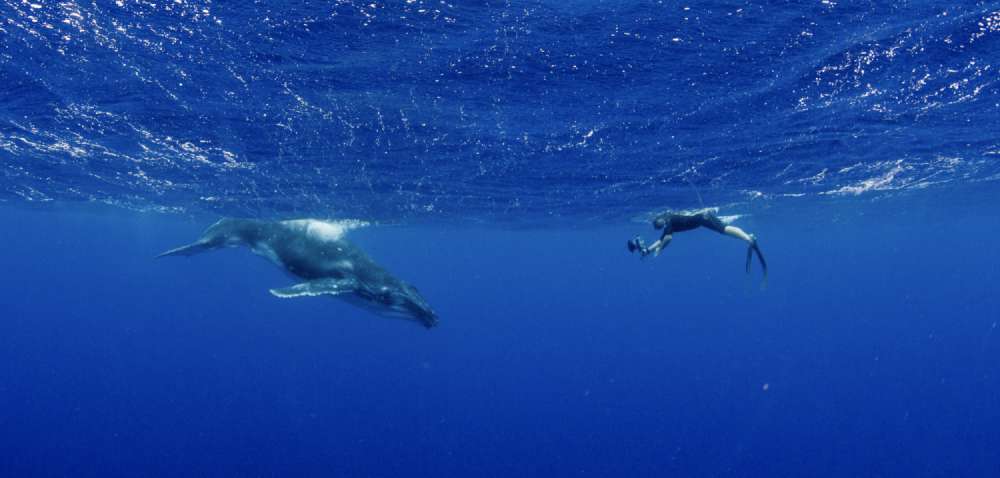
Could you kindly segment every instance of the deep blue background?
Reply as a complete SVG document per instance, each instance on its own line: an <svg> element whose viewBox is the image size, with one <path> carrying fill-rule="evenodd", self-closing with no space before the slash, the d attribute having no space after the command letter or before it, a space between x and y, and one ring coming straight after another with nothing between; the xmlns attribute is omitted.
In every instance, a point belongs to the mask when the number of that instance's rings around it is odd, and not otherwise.
<svg viewBox="0 0 1000 478"><path fill-rule="evenodd" d="M730 1L436 1L36 1L0 1L0 476L789 476L1000 476L1000 296L997 292L1000 225L1000 2ZM155 261L156 253L189 242L219 217L363 219L374 224L350 237L394 273L421 288L442 319L435 330L376 317L332 299L277 300L266 289L290 283L285 274L243 250ZM715 205L759 237L773 270L767 290L743 272L744 244L703 230L681 234L660 258L642 261L624 251L625 240L640 232L652 241L651 211Z"/></svg>
<svg viewBox="0 0 1000 478"><path fill-rule="evenodd" d="M1000 395L997 272L1000 220L991 209L997 194L986 191L970 206L923 193L876 201L817 201L808 208L776 204L740 222L760 236L773 271L766 291L742 272L743 244L704 230L680 235L659 259L641 261L624 250L624 238L652 229L639 223L567 230L514 231L492 228L368 228L351 233L377 260L420 287L443 320L430 332L410 323L383 319L332 299L277 300L265 291L290 281L279 270L244 250L229 250L187 259L152 259L156 253L197 236L206 221L106 211L3 209L0 321L0 444L3 475L107 475L530 476L990 476L1000 471Z"/></svg>

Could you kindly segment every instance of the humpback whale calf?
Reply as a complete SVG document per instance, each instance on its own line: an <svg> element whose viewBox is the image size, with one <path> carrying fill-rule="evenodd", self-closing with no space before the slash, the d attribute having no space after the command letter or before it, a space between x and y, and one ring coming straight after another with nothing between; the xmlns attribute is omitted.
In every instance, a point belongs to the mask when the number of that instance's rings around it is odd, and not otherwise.
<svg viewBox="0 0 1000 478"><path fill-rule="evenodd" d="M254 253L266 258L303 282L288 287L269 290L273 295L283 298L327 295L345 299L353 304L368 308L379 314L416 321L428 328L437 324L437 316L414 287L396 278L369 258L366 254L343 237L348 229L344 224L310 219L271 221L225 218L210 226L196 242L161 253L158 257L173 256L188 256L225 247L247 246Z"/></svg>

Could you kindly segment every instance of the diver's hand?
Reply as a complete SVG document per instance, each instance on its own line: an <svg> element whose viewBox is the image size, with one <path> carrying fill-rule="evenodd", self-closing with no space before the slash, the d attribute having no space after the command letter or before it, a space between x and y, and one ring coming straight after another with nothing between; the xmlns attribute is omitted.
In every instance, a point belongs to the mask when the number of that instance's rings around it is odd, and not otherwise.
<svg viewBox="0 0 1000 478"><path fill-rule="evenodd" d="M639 251L643 255L647 255L647 249L644 245L641 237L637 236L627 242L628 250L632 253Z"/></svg>

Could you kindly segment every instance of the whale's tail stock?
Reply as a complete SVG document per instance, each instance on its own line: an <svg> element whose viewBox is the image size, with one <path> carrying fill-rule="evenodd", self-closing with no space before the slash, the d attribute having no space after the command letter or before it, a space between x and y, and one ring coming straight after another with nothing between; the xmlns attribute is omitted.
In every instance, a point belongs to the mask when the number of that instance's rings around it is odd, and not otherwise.
<svg viewBox="0 0 1000 478"><path fill-rule="evenodd" d="M212 245L205 241L199 241L194 243L168 250L156 256L156 258L171 256L190 256L213 249Z"/></svg>

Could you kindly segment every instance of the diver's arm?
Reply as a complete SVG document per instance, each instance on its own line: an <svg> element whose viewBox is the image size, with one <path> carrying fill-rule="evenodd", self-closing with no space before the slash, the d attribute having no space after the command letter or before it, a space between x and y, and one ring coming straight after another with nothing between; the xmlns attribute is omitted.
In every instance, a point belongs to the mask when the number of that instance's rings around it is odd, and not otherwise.
<svg viewBox="0 0 1000 478"><path fill-rule="evenodd" d="M642 251L643 256L649 255L651 252L654 256L658 256L664 247L665 248L670 243L672 239L672 235L669 233L664 233L658 240Z"/></svg>

